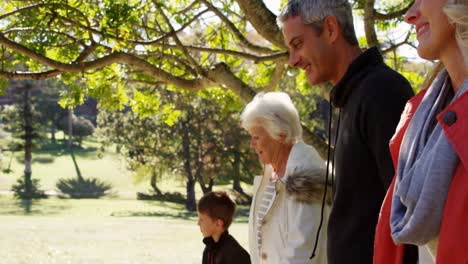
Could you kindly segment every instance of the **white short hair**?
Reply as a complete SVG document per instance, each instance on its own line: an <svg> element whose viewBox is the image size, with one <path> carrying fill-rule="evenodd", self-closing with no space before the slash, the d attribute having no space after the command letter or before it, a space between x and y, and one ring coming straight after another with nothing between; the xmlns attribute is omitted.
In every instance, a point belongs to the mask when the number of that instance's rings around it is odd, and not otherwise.
<svg viewBox="0 0 468 264"><path fill-rule="evenodd" d="M269 92L267 93L259 93L254 98L244 109L241 116L241 126L248 131L252 128L258 126L263 127L272 138L279 141L281 135L285 135L285 142L293 144L302 140L302 128L297 110L288 94L283 92Z"/></svg>

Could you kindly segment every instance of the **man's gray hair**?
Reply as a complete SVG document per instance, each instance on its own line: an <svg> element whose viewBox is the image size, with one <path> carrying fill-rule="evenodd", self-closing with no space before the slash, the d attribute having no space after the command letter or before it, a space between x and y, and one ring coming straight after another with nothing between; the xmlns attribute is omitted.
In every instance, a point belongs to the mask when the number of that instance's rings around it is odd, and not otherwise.
<svg viewBox="0 0 468 264"><path fill-rule="evenodd" d="M241 115L241 126L248 131L252 128L258 126L263 127L272 138L276 140L280 140L282 134L285 136L285 142L293 144L302 140L302 129L298 113L292 101L287 93L281 92L270 92L266 93L259 93L254 98L244 109Z"/></svg>
<svg viewBox="0 0 468 264"><path fill-rule="evenodd" d="M356 36L353 22L352 9L350 3L346 0L289 0L287 4L283 8L277 19L278 26L282 29L285 21L291 17L300 16L304 24L307 24L312 26L321 33L323 29L323 23L325 18L329 16L335 16L341 28L344 38L352 45L357 45L358 43Z"/></svg>

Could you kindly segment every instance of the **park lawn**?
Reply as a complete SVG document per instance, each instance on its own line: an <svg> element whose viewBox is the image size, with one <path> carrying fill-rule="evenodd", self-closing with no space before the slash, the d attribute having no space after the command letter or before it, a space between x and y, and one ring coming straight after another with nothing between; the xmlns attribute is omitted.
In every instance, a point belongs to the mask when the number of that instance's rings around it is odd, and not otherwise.
<svg viewBox="0 0 468 264"><path fill-rule="evenodd" d="M12 163L12 173L0 173L0 231L2 235L0 242L0 263L168 263L200 263L203 246L201 241L202 237L196 222L196 213L186 211L182 203L155 201L142 201L136 199L136 192L145 192L150 189L148 181L135 182L131 172L126 169L125 162L117 154L108 151L99 156L95 142L85 142L85 149L75 151L77 160L84 177L95 177L113 184L113 195L100 199L61 199L55 196L29 203L15 200L9 190L24 169L21 160L22 153L16 153ZM76 177L71 157L63 150L37 152L33 153L33 178L40 179L41 188L54 194L57 179ZM247 247L247 231L248 206L238 206L238 215L230 230L243 246ZM162 191L185 193L184 179L166 174L158 184ZM215 190L230 189L231 184L215 186ZM3 169L10 153L4 153ZM198 185L196 190L197 200L202 194ZM250 191L250 185L243 185L246 191Z"/></svg>
<svg viewBox="0 0 468 264"><path fill-rule="evenodd" d="M2 235L0 242L0 254L3 263L162 263L200 263L203 246L201 242L201 235L196 222L196 214L185 211L183 205L175 203L155 201L143 201L128 199L87 199L79 200L52 198L37 201L27 204L16 201L5 195L0 197L0 231ZM243 246L247 246L247 207L240 207L239 212L242 216L237 217L230 230Z"/></svg>
<svg viewBox="0 0 468 264"><path fill-rule="evenodd" d="M149 178L145 179L135 180L132 172L128 170L125 160L122 156L109 149L101 153L98 150L99 145L94 139L84 141L83 145L83 149L76 149L75 152L76 159L82 174L85 178L89 177L98 178L112 184L114 195L126 198L135 198L137 192L148 192L151 188L149 184ZM32 172L32 178L40 180L41 189L51 192L57 191L55 185L59 179L77 177L71 156L68 152L55 146L55 149L46 151L37 151L33 152ZM11 166L12 172L8 173L0 170L0 193L8 192L19 177L22 177L24 169L23 156L23 152L16 152L13 157ZM185 183L183 177L174 175L163 175L161 179L158 179L158 187L164 192L178 192L185 195ZM10 152L3 153L2 170L8 167L11 156ZM232 188L230 184L215 185L214 190L226 190ZM240 183L246 192L251 192L251 185ZM202 194L201 189L197 183L196 188L197 198Z"/></svg>
<svg viewBox="0 0 468 264"><path fill-rule="evenodd" d="M114 190L119 192L119 195L130 195L135 196L136 191L146 191L147 187L143 183L137 184L133 183L132 173L127 170L125 162L118 154L110 152L98 153L95 143L86 141L83 149L79 149L75 150L77 161L83 177L92 177L101 179L109 182L114 186ZM41 189L52 191L56 190L55 185L59 179L76 177L76 174L71 156L69 153L62 149L56 149L45 151L33 151L32 174L32 178L40 180ZM13 157L11 167L12 172L8 173L0 172L0 191L8 191L18 178L22 176L24 169L22 152L16 152ZM2 169L7 168L11 157L11 153L3 153Z"/></svg>

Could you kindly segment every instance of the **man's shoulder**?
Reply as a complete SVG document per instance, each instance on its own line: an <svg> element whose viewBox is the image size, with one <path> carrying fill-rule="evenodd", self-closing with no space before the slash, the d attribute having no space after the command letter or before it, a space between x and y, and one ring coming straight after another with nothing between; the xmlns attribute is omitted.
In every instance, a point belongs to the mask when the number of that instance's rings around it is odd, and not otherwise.
<svg viewBox="0 0 468 264"><path fill-rule="evenodd" d="M377 86L402 87L412 89L409 83L404 76L399 73L383 63L381 63L370 69L362 80L361 85L367 88L373 88Z"/></svg>
<svg viewBox="0 0 468 264"><path fill-rule="evenodd" d="M378 101L382 100L401 99L406 101L411 98L414 94L410 84L406 78L399 73L382 63L371 69L361 81L360 85L361 89L361 93L365 94L367 98Z"/></svg>

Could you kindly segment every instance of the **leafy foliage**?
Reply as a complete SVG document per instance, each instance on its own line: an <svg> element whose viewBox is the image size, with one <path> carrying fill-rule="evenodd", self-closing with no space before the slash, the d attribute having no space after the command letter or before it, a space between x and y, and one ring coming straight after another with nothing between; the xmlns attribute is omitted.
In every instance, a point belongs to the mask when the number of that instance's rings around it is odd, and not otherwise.
<svg viewBox="0 0 468 264"><path fill-rule="evenodd" d="M164 122L174 127L183 114L181 110L170 102L161 102L162 94L158 91L134 90L134 83L174 90L196 91L211 89L214 94L219 93L216 89L229 91L240 99L240 104L249 101L259 91L278 89L281 80L285 78L287 53L281 31L276 25L275 16L266 8L267 2L261 0L247 1L243 0L201 1L186 0L168 1L141 0L119 1L105 0L81 1L44 0L39 1L0 1L0 78L59 78L66 86L62 88L61 107L73 107L83 103L88 94L98 99L100 108L121 111L129 105L135 111L145 117L153 116L156 109L165 112ZM394 1L352 0L354 11L365 18L366 37L360 40L363 47L373 45L379 46L384 53L390 53L403 45L414 45L414 32L400 26L405 8L409 6L412 0ZM322 96L318 88L307 86L301 74L296 74L297 89L302 93ZM319 151L323 151L323 140L305 130ZM323 126L311 120L308 126L313 128ZM410 74L412 81L418 77Z"/></svg>
<svg viewBox="0 0 468 264"><path fill-rule="evenodd" d="M17 180L17 183L12 186L11 190L14 193L14 197L18 199L32 199L47 198L47 196L44 191L40 189L39 179L32 179L31 183L31 190L28 192L26 188L25 182L23 177L22 177Z"/></svg>
<svg viewBox="0 0 468 264"><path fill-rule="evenodd" d="M182 176L187 182L198 181L203 191L210 191L215 181L224 182L232 180L236 174L239 180L250 182L254 173L260 171L256 156L250 149L248 145L249 140L245 132L239 128L239 103L233 95L222 90L204 91L197 93L182 93L161 90L159 98L152 111L152 115L139 115L128 108L121 112L113 112L101 111L98 120L98 133L102 139L104 146L114 144L127 158L130 169L134 171L137 177L151 179L151 183L156 193L163 194L156 186L156 180L165 174L174 174ZM173 111L164 111L169 104ZM177 117L173 117L172 113L177 113Z"/></svg>
<svg viewBox="0 0 468 264"><path fill-rule="evenodd" d="M95 127L94 126L91 121L81 116L77 116L73 115L72 120L72 130L73 136L77 138L78 140L79 145L81 146L83 139L86 137L93 135ZM59 124L59 128L64 132L67 136L69 132L68 127L68 117L64 117Z"/></svg>
<svg viewBox="0 0 468 264"><path fill-rule="evenodd" d="M33 144L33 148L38 148L40 144L41 139L44 138L44 128L41 122L40 123L41 115L36 109L38 102L36 97L34 91L28 95L26 95L26 91L30 88L20 86L11 90L12 95L18 102L9 106L5 106L1 114L2 121L4 124L4 130L12 135L12 140L9 144L9 148L16 151L24 148L25 144L25 139L27 132ZM26 124L26 115L31 115L31 124ZM36 93L38 90L35 90Z"/></svg>

